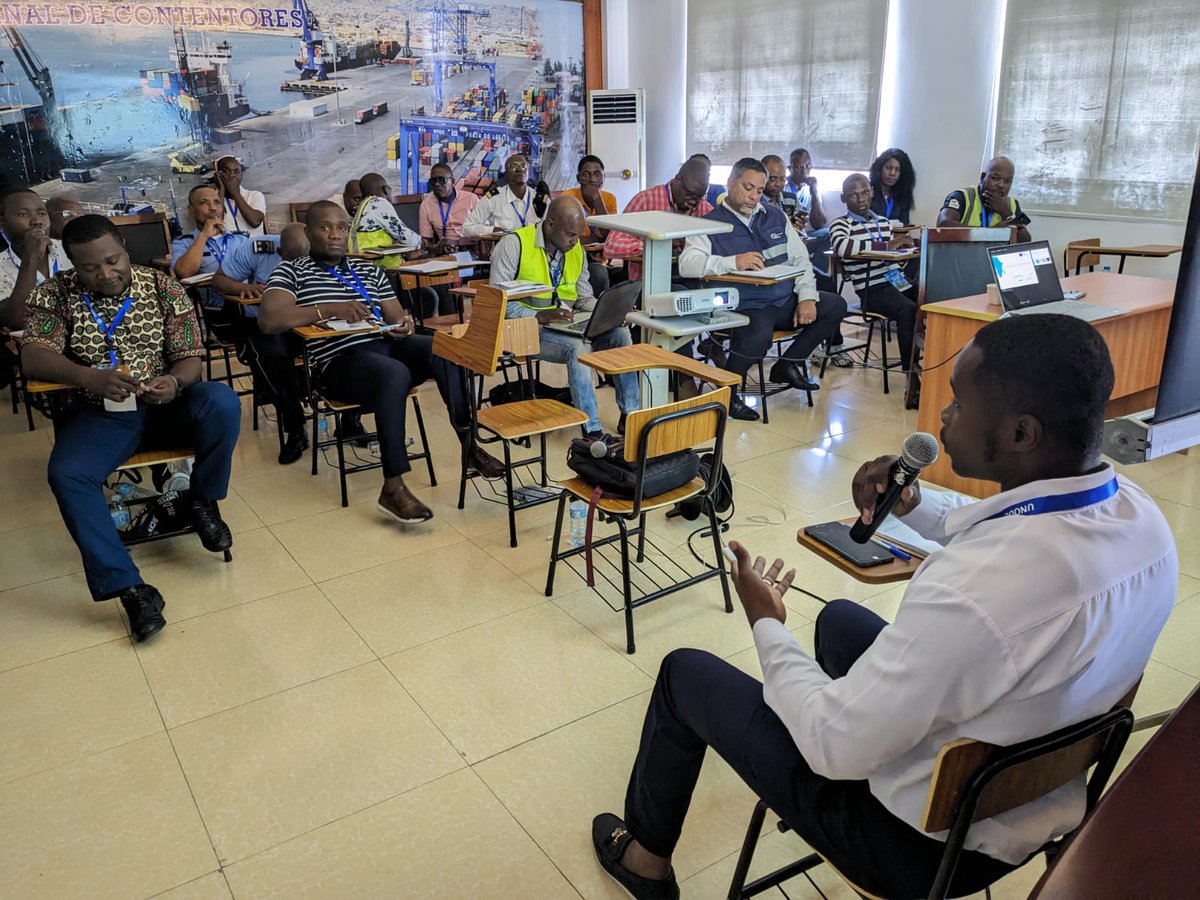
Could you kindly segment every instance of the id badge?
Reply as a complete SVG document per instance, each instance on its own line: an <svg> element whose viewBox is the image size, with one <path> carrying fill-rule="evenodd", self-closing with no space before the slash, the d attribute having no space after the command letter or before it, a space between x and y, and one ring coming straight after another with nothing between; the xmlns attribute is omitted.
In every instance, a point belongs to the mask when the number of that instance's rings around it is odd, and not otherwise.
<svg viewBox="0 0 1200 900"><path fill-rule="evenodd" d="M900 269L896 268L890 268L886 273L885 277L889 284L893 285L898 291L903 292L908 290L911 286Z"/></svg>
<svg viewBox="0 0 1200 900"><path fill-rule="evenodd" d="M135 412L137 409L137 398L136 393L131 393L124 401L115 401L104 398L103 401L104 409L108 412ZM98 364L96 368L105 370L114 368L111 364ZM123 371L129 371L123 366L117 368Z"/></svg>

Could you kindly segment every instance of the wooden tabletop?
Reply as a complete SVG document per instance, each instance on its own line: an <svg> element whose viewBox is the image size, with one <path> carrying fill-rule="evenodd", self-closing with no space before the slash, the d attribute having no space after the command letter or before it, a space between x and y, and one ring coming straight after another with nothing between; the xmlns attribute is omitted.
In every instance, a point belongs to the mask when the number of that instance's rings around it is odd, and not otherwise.
<svg viewBox="0 0 1200 900"><path fill-rule="evenodd" d="M870 250L848 257L842 256L833 250L824 250L823 255L828 258L834 258L844 261L853 261L858 260L904 262L921 257L919 247L915 247L901 251L882 251Z"/></svg>
<svg viewBox="0 0 1200 900"><path fill-rule="evenodd" d="M1172 306L1176 284L1174 280L1107 272L1091 272L1065 278L1061 282L1064 290L1084 290L1088 295L1081 300L1090 304L1126 310L1132 313L1147 312ZM989 304L987 293L945 301L929 303L922 308L925 313L951 315L993 322L1003 314L1002 306Z"/></svg>
<svg viewBox="0 0 1200 900"><path fill-rule="evenodd" d="M237 295L222 293L220 295L223 299L241 306L246 307L257 306L261 304L262 300L261 296L253 296L245 297Z"/></svg>
<svg viewBox="0 0 1200 900"><path fill-rule="evenodd" d="M1149 244L1130 246L1102 245L1095 245L1079 243L1068 243L1066 250L1071 251L1085 251L1092 254L1097 254L1155 258L1164 258L1182 251L1182 245Z"/></svg>
<svg viewBox="0 0 1200 900"><path fill-rule="evenodd" d="M702 281L707 281L738 283L753 285L770 285L795 279L796 275L789 275L781 277L761 277L742 274L729 273L722 275L705 276Z"/></svg>
<svg viewBox="0 0 1200 900"><path fill-rule="evenodd" d="M910 548L905 548L912 558L906 561L894 556L890 562L870 567L860 567L809 536L802 527L797 533L797 542L861 582L869 584L882 584L908 580L925 560L924 554ZM843 524L852 525L857 519L850 518L841 520Z"/></svg>
<svg viewBox="0 0 1200 900"><path fill-rule="evenodd" d="M373 325L346 331L339 331L314 324L292 328L292 332L307 341L355 335L378 330L377 326Z"/></svg>
<svg viewBox="0 0 1200 900"><path fill-rule="evenodd" d="M579 362L611 376L650 369L665 368L706 381L719 387L740 385L740 376L650 344L640 343L633 345L588 353L579 357Z"/></svg>
<svg viewBox="0 0 1200 900"><path fill-rule="evenodd" d="M71 389L72 386L67 384L32 379L28 379L25 386L28 393L49 393L57 391Z"/></svg>

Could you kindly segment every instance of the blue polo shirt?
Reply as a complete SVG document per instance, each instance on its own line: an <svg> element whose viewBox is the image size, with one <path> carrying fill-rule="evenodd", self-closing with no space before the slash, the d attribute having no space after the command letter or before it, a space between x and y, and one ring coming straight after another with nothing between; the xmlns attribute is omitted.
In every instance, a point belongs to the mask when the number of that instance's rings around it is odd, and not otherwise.
<svg viewBox="0 0 1200 900"><path fill-rule="evenodd" d="M195 274L215 274L224 260L238 244L245 244L252 250L251 240L242 235L228 232L216 237L207 239L199 268ZM171 255L172 268L201 235L199 229L195 229L191 234L176 239L172 242ZM211 309L219 309L223 307L224 301L217 292L201 287L199 293L204 307Z"/></svg>

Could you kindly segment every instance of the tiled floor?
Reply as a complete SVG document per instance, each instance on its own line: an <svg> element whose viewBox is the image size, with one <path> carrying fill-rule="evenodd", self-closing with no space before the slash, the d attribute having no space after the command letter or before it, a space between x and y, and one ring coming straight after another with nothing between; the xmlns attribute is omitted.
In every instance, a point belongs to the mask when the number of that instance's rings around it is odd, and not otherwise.
<svg viewBox="0 0 1200 900"><path fill-rule="evenodd" d="M6 493L0 548L0 898L438 898L602 898L623 896L600 873L589 848L589 820L597 810L619 810L649 689L661 657L679 645L705 648L759 676L753 642L740 611L727 616L714 581L637 611L638 653L625 655L623 618L562 567L553 599L543 594L553 506L520 515L520 548L509 549L504 512L469 492L466 511L457 511L453 440L433 392L422 395L442 483L432 489L420 472L409 480L438 515L420 528L389 525L374 512L378 473L351 477L351 507L340 509L335 475L276 466L274 426L242 434L225 514L236 533L233 563L225 565L190 536L137 549L144 577L166 595L169 627L149 645L132 647L117 605L88 603L76 551L64 530L43 479L50 429L25 433L23 416L0 415L0 488ZM904 588L863 586L795 546L795 530L805 522L849 515L848 482L860 461L894 449L916 425L897 393L883 397L877 373L831 369L812 410L786 395L773 398L770 426L732 422L726 443L738 500L730 537L799 565L799 583L822 597L850 596L892 616ZM1200 456L1177 456L1126 472L1157 496L1178 537L1182 564L1179 603L1160 641L1138 699L1139 715L1174 706L1200 679ZM754 797L715 757L706 765L675 862L687 898L723 898ZM666 522L659 514L651 524L653 539L664 555L685 560L693 523ZM809 645L820 602L794 593L788 625ZM795 836L772 834L761 846L758 869L800 853ZM1032 865L999 885L995 897L1023 897L1039 873ZM833 875L817 870L813 879L831 899L853 896ZM788 887L791 898L820 896L803 879ZM601 397L611 421L611 391Z"/></svg>

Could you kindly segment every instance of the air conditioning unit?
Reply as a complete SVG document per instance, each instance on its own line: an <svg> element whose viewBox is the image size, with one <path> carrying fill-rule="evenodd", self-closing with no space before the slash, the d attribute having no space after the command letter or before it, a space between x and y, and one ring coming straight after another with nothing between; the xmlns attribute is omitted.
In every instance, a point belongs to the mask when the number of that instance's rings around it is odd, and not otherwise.
<svg viewBox="0 0 1200 900"><path fill-rule="evenodd" d="M589 152L604 161L606 174L604 189L616 195L618 211L622 210L632 197L646 187L645 175L644 92L641 88L621 90L592 90L588 92L587 115Z"/></svg>

